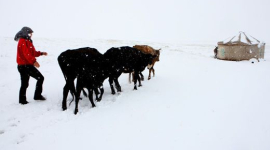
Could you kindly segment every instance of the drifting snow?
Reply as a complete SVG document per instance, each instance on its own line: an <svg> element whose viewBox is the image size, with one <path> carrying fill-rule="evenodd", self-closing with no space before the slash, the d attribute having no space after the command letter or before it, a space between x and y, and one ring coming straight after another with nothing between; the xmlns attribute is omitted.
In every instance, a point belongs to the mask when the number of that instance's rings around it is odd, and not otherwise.
<svg viewBox="0 0 270 150"><path fill-rule="evenodd" d="M185 44L142 42L116 41L112 42L99 40L93 41L82 39L34 39L35 49L48 52L48 56L37 59L41 66L39 69L45 77L43 94L48 98L43 102L34 101L33 96L36 81L31 77L27 94L29 104L23 106L17 103L20 84L20 79L16 63L16 49L17 43L11 38L1 38L0 81L1 98L0 113L0 150L26 150L30 149L47 150L62 149L69 150L80 149L84 150L93 149L141 150L148 149L177 150L181 149L196 150L225 150L248 149L270 150L270 122L269 118L270 112L270 77L270 54L266 47L265 60L253 64L248 61L236 62L213 59L213 51L215 43L211 44ZM124 74L119 79L123 92L111 96L108 80L103 83L105 92L101 102L95 102L97 107L93 109L87 97L80 101L78 115L74 116L74 102L64 113L61 109L62 92L65 81L57 62L57 58L64 50L85 47L96 47L102 54L111 47L132 46L136 44L147 44L155 48L162 48L160 61L155 64L156 76L151 79L142 82L143 86L134 91L133 84L128 84L128 75ZM147 77L148 69L143 74ZM68 102L73 98L69 95Z"/></svg>

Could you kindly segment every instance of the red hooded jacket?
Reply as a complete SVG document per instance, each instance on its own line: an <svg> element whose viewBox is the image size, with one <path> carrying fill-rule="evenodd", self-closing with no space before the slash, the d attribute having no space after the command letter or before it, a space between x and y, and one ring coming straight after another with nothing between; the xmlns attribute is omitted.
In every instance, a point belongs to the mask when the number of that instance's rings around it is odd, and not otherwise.
<svg viewBox="0 0 270 150"><path fill-rule="evenodd" d="M36 62L36 58L34 57L38 57L42 54L41 53L40 51L36 51L31 41L26 39L20 38L18 42L17 51L17 61L18 65L32 65Z"/></svg>

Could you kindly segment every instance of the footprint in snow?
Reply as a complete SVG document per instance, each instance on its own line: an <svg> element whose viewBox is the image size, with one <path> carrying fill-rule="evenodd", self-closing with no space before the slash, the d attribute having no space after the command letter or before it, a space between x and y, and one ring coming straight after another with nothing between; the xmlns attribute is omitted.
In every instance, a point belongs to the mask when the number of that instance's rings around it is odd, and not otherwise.
<svg viewBox="0 0 270 150"><path fill-rule="evenodd" d="M5 133L5 131L4 130L0 130L0 135Z"/></svg>
<svg viewBox="0 0 270 150"><path fill-rule="evenodd" d="M18 139L17 144L19 144L25 141L26 140L24 140L26 136L25 135L21 135L19 141Z"/></svg>
<svg viewBox="0 0 270 150"><path fill-rule="evenodd" d="M9 126L13 127L17 127L17 124L14 123Z"/></svg>

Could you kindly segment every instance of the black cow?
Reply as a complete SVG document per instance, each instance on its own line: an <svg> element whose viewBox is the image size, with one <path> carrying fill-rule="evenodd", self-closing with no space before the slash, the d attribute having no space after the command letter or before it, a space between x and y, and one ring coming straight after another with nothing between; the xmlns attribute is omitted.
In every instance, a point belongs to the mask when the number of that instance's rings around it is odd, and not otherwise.
<svg viewBox="0 0 270 150"><path fill-rule="evenodd" d="M99 98L101 100L103 92L102 84L104 80L108 77L112 92L112 94L116 94L113 85L114 81L116 85L117 91L121 92L121 86L119 85L118 78L123 72L126 73L134 72L134 89L137 89L136 81L141 79L138 74L144 70L146 66L152 64L153 56L149 54L145 54L131 47L122 47L118 48L112 48L107 51L104 55L100 54L96 49L90 48L83 48L75 50L68 50L64 52L58 57L58 61L66 80L66 84L64 87L62 107L66 111L66 100L69 89L74 96L75 93L76 101L74 114L78 113L78 105L80 93L83 88L87 88L89 92L89 99L93 107L95 107L92 96L93 90L101 87L101 94ZM74 82L75 78L77 78L77 85L75 91Z"/></svg>
<svg viewBox="0 0 270 150"><path fill-rule="evenodd" d="M144 70L147 65L149 65L148 67L150 68L152 63L153 57L151 54L145 54L140 51L136 49L131 47L125 46L126 47L112 48L108 50L104 53L104 57L109 64L110 64L109 71L109 83L111 88L112 94L115 94L115 90L113 85L113 81L115 83L117 91L121 93L121 87L118 81L119 76L123 73L129 73L134 72L134 89L137 90L137 82L138 80L140 84L140 80L139 73L140 73ZM141 84L138 85L141 86Z"/></svg>
<svg viewBox="0 0 270 150"><path fill-rule="evenodd" d="M81 73L80 77L84 77L82 73L86 68L88 69L92 67L87 65L96 64L92 62L98 62L99 59L103 59L100 57L103 57L96 49L87 47L85 48L81 48L73 50L68 50L64 52L61 53L58 58L58 62L61 69L63 73L66 83L63 90L63 94L62 109L65 110L67 109L66 102L66 101L68 94L69 90L74 98L75 94L76 97L75 85L74 87L74 81L79 75ZM95 83L95 85L99 85L101 92L100 97L97 96L97 92L95 92L97 97L97 100L100 101L102 97L102 95L104 91L102 87L102 83ZM91 103L94 108L93 102L90 98ZM95 91L97 91L97 88L95 88ZM87 90L90 91L90 89ZM97 87L99 86L94 86Z"/></svg>
<svg viewBox="0 0 270 150"><path fill-rule="evenodd" d="M215 54L214 58L217 58L218 51L218 47L216 46L214 50L214 54Z"/></svg>
<svg viewBox="0 0 270 150"><path fill-rule="evenodd" d="M97 55L99 56L94 56L86 62L82 69L79 71L77 79L76 92L76 96L75 94L76 100L75 109L74 113L77 114L78 110L78 106L80 95L81 92L83 88L87 88L89 93L89 99L92 105L92 107L95 107L95 105L93 101L93 90L100 88L101 90L101 94L99 98L100 101L104 92L103 87L103 83L105 79L109 76L108 68L109 66L105 59L104 60L103 55Z"/></svg>

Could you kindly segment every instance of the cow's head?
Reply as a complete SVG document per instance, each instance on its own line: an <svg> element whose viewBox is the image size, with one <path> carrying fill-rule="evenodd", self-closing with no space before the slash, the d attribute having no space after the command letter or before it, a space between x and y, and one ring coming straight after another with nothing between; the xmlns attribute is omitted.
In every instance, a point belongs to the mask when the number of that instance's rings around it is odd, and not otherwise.
<svg viewBox="0 0 270 150"><path fill-rule="evenodd" d="M149 69L153 67L155 63L155 62L160 61L159 56L160 58L160 51L161 49L157 50L155 50L155 54L153 56L152 54L151 64L150 64L146 67Z"/></svg>
<svg viewBox="0 0 270 150"><path fill-rule="evenodd" d="M157 50L155 50L155 56L154 54L155 58L155 61L159 61L160 53L160 51L161 49Z"/></svg>
<svg viewBox="0 0 270 150"><path fill-rule="evenodd" d="M152 68L154 64L153 65L153 61L155 57L153 55L149 54L147 54L147 67L148 69Z"/></svg>

